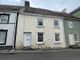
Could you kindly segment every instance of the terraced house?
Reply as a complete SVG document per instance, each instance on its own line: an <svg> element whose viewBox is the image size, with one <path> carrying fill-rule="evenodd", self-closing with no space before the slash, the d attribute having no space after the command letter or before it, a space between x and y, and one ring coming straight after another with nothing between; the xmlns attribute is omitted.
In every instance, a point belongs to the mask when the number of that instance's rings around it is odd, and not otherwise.
<svg viewBox="0 0 80 60"><path fill-rule="evenodd" d="M80 46L80 19L77 17L75 17L70 14L63 12L58 12L45 9L30 7L30 3L27 1L25 1L25 6L16 6L4 5L0 5L0 48L8 48L12 49L10 48L22 49L26 48L26 49L30 48L35 49L50 49L65 48L73 46Z"/></svg>
<svg viewBox="0 0 80 60"><path fill-rule="evenodd" d="M80 46L80 19L67 19L64 21L64 25L66 28L65 28L65 33L66 33L66 41L67 41L67 45L69 44L69 45L73 45L73 46ZM80 18L80 7L77 8L78 8L69 13L72 15L78 18ZM68 38L67 34L69 35L69 38ZM70 41L67 41L67 40L70 40ZM73 40L71 41L71 40ZM68 23L68 24L67 23Z"/></svg>
<svg viewBox="0 0 80 60"><path fill-rule="evenodd" d="M66 46L69 47L79 47L80 45L80 19L78 18L64 18L64 22L63 20L64 26L65 38Z"/></svg>
<svg viewBox="0 0 80 60"><path fill-rule="evenodd" d="M77 44L79 44L79 39L80 41L79 36L80 36L79 34L80 28L78 28L80 23L79 19L73 16L63 12L57 12L44 9L38 8L30 7L29 2L26 1L25 3L25 7L22 12L19 13L18 24L17 29L16 44L16 49L30 48L35 49L41 48L43 49L47 49L54 48L52 49L57 48L64 48Z"/></svg>
<svg viewBox="0 0 80 60"><path fill-rule="evenodd" d="M14 45L14 43L16 35L15 32L16 34L16 27L17 23L18 13L21 7L16 6L4 5L0 5L0 48L5 48L3 49L10 48L8 49L14 48L15 43Z"/></svg>
<svg viewBox="0 0 80 60"><path fill-rule="evenodd" d="M16 48L26 48L24 47L29 48L34 48L32 49L41 48L64 48L65 46L64 29L63 26L63 17L58 16L62 14L63 13L53 12L48 10L36 8L33 8L28 5L27 7L26 5L28 4L26 3L30 4L28 3L30 2L26 2L25 6L25 11L21 12L19 15L18 22L17 33L16 44Z"/></svg>

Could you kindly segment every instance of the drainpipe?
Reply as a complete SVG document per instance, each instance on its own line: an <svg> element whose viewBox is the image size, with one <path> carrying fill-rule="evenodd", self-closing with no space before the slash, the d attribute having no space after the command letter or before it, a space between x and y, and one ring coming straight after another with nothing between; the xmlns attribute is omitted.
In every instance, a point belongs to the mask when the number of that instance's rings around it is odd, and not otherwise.
<svg viewBox="0 0 80 60"><path fill-rule="evenodd" d="M18 20L19 12L17 12L16 24L15 28L15 32L14 36L15 34L14 38L14 42L12 43L14 43L12 48L9 52L11 53L12 51L13 53L16 46L16 40L17 32Z"/></svg>
<svg viewBox="0 0 80 60"><path fill-rule="evenodd" d="M13 49L15 49L16 45L16 39L17 33L18 21L19 12L17 12L16 24L15 31L14 43Z"/></svg>

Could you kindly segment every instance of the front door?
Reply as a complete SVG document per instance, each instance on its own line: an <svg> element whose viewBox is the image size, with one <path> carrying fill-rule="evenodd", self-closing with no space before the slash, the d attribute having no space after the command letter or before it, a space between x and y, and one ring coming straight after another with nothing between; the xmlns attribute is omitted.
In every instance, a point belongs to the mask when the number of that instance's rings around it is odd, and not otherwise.
<svg viewBox="0 0 80 60"><path fill-rule="evenodd" d="M24 33L24 44L23 42L25 48L26 47L30 47L31 43L30 45L31 41L31 33Z"/></svg>
<svg viewBox="0 0 80 60"><path fill-rule="evenodd" d="M75 45L74 38L74 34L69 34L69 44L71 45Z"/></svg>

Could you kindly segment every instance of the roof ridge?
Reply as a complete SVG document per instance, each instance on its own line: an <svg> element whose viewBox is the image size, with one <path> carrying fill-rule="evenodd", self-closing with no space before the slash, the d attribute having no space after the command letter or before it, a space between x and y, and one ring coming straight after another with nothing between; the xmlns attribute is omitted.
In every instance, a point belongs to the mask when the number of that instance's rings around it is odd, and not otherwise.
<svg viewBox="0 0 80 60"><path fill-rule="evenodd" d="M34 7L30 7L30 8L39 9L49 11L53 12L64 13L59 11L54 11L49 9L41 8Z"/></svg>
<svg viewBox="0 0 80 60"><path fill-rule="evenodd" d="M78 7L69 13L72 14L80 10L80 6Z"/></svg>

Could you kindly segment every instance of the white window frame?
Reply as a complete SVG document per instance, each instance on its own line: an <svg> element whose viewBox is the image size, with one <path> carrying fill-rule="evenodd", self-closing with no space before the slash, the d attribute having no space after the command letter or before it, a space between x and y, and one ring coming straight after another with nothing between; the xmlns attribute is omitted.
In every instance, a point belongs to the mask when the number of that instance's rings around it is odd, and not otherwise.
<svg viewBox="0 0 80 60"><path fill-rule="evenodd" d="M37 26L41 28L44 26L43 21L43 17L38 17L37 20ZM39 25L39 21L42 22L42 25Z"/></svg>
<svg viewBox="0 0 80 60"><path fill-rule="evenodd" d="M37 44L44 44L44 32L38 32L37 35ZM41 42L38 41L38 34L41 33L43 34L43 41Z"/></svg>
<svg viewBox="0 0 80 60"><path fill-rule="evenodd" d="M53 24L54 28L60 28L60 23L59 19L54 19L53 22L54 26ZM58 26L55 25L55 21L59 21L57 22L58 24Z"/></svg>
<svg viewBox="0 0 80 60"><path fill-rule="evenodd" d="M68 28L73 28L73 22L72 21L68 21Z"/></svg>
<svg viewBox="0 0 80 60"><path fill-rule="evenodd" d="M59 33L54 33L54 43L61 43L61 36L60 38L61 34ZM55 38L55 34L59 34L59 41L56 41Z"/></svg>
<svg viewBox="0 0 80 60"><path fill-rule="evenodd" d="M77 33L73 33L77 35L77 38L78 40L74 42L79 42L79 34ZM75 41L75 38L74 39Z"/></svg>
<svg viewBox="0 0 80 60"><path fill-rule="evenodd" d="M79 35L77 33L71 33L67 36L69 36L69 39L70 45L76 45L74 44L79 43ZM76 41L75 42L74 34L77 34L77 36L78 40Z"/></svg>

